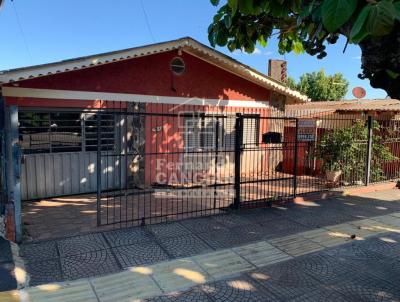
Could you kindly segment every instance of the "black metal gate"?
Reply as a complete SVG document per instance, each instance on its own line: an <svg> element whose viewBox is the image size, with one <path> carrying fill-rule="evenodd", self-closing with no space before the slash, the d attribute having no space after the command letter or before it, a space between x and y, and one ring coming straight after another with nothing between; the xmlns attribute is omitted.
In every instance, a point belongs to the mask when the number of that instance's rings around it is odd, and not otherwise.
<svg viewBox="0 0 400 302"><path fill-rule="evenodd" d="M277 117L262 117L255 115L238 115L238 137L241 141L236 148L236 152L240 152L240 161L238 155L236 163L236 175L238 176L236 182L236 196L239 196L238 200L238 204L243 207L254 206L288 198L296 196L297 180L296 176L297 156L297 121L295 118ZM284 133L288 127L293 127L294 133Z"/></svg>
<svg viewBox="0 0 400 302"><path fill-rule="evenodd" d="M105 112L97 113L93 122L93 137L97 142L97 215L98 225L120 224L124 225L153 223L190 217L218 213L227 209L253 205L261 203L266 204L273 200L293 196L296 192L295 162L289 170L283 166L284 157L296 157L296 136L284 136L285 125L290 124L297 127L296 119L264 117L257 115L198 113L199 112L169 113L137 112ZM116 124L114 132L109 127Z"/></svg>

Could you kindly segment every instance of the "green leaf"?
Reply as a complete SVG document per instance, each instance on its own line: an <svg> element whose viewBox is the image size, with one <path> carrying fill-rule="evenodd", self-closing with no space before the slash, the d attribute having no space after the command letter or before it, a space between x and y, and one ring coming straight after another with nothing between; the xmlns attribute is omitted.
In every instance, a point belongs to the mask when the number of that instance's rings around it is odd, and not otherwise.
<svg viewBox="0 0 400 302"><path fill-rule="evenodd" d="M224 23L227 29L229 29L232 25L232 20L231 15L227 14L228 15L225 15L224 19Z"/></svg>
<svg viewBox="0 0 400 302"><path fill-rule="evenodd" d="M210 24L208 27L208 33L209 35L213 32L214 28L214 24Z"/></svg>
<svg viewBox="0 0 400 302"><path fill-rule="evenodd" d="M231 9L232 11L232 15L233 17L236 13L238 6L238 0L228 0L228 5Z"/></svg>
<svg viewBox="0 0 400 302"><path fill-rule="evenodd" d="M383 0L372 6L365 25L367 30L371 35L376 36L381 36L390 33L394 25L394 20L395 16L393 3L389 0Z"/></svg>
<svg viewBox="0 0 400 302"><path fill-rule="evenodd" d="M386 69L386 72L391 78L396 79L400 76L400 73L395 72L389 69Z"/></svg>
<svg viewBox="0 0 400 302"><path fill-rule="evenodd" d="M222 17L222 13L218 12L215 16L214 14L213 21L216 22L220 21L221 17Z"/></svg>
<svg viewBox="0 0 400 302"><path fill-rule="evenodd" d="M226 32L222 30L219 30L216 35L215 40L215 41L218 46L225 46L227 44L228 38Z"/></svg>
<svg viewBox="0 0 400 302"><path fill-rule="evenodd" d="M227 45L228 48L232 53L235 49L236 51L236 44L235 42L231 40L232 41L229 41Z"/></svg>
<svg viewBox="0 0 400 302"><path fill-rule="evenodd" d="M239 0L238 5L241 12L242 13L245 15L248 15L253 13L254 11L253 0Z"/></svg>
<svg viewBox="0 0 400 302"><path fill-rule="evenodd" d="M313 3L311 3L311 4L304 7L300 12L299 16L302 20L303 19L307 17L311 14L313 7Z"/></svg>
<svg viewBox="0 0 400 302"><path fill-rule="evenodd" d="M289 10L288 10L287 6L279 4L277 1L270 1L269 6L270 4L270 8L269 9L271 14L277 17L284 17L288 14Z"/></svg>
<svg viewBox="0 0 400 302"><path fill-rule="evenodd" d="M219 2L219 0L210 0L211 4L215 6L218 6Z"/></svg>
<svg viewBox="0 0 400 302"><path fill-rule="evenodd" d="M297 54L304 53L304 49L303 45L301 41L293 41L292 47L295 54Z"/></svg>
<svg viewBox="0 0 400 302"><path fill-rule="evenodd" d="M369 35L368 31L363 27L358 34L353 37L352 37L350 42L353 43L357 44L359 43L365 38Z"/></svg>
<svg viewBox="0 0 400 302"><path fill-rule="evenodd" d="M353 40L351 41L357 43L362 40L356 41L358 39L353 39L358 36L359 39L363 34L367 33L364 27L365 22L368 16L368 15L372 8L370 5L366 5L361 11L356 20L352 28L350 34L350 38Z"/></svg>
<svg viewBox="0 0 400 302"><path fill-rule="evenodd" d="M398 2L393 3L395 9L394 14L395 14L395 18L400 21L400 1Z"/></svg>
<svg viewBox="0 0 400 302"><path fill-rule="evenodd" d="M265 36L260 35L258 39L259 44L263 47L266 47L267 46L267 42L264 37Z"/></svg>
<svg viewBox="0 0 400 302"><path fill-rule="evenodd" d="M324 0L322 7L322 20L324 25L327 30L331 32L335 32L345 23L349 20L351 16L354 12L357 6L357 0Z"/></svg>
<svg viewBox="0 0 400 302"><path fill-rule="evenodd" d="M255 49L255 45L250 41L247 41L247 42L244 47L244 48L247 53L251 54L253 53Z"/></svg>

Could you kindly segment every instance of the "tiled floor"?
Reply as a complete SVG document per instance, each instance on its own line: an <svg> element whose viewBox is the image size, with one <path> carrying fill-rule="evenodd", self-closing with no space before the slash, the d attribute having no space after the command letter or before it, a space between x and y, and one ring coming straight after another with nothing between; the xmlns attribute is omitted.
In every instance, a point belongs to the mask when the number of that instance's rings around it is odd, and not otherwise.
<svg viewBox="0 0 400 302"><path fill-rule="evenodd" d="M171 198L168 189L164 193L160 187L156 188L157 194L151 191L147 194L131 195L125 196L125 194L112 196L108 198L103 196L101 204L101 218L103 223L117 223L125 220L130 221L120 226L132 226L140 224L142 217L150 217L147 222L156 223L198 216L204 214L215 214L223 211L217 209L228 207L233 201L233 196L218 198L215 209L214 198ZM95 194L64 196L23 202L22 215L26 237L35 240L44 240L76 235L83 233L98 231L97 220L97 199ZM293 192L293 181L289 179L285 181L269 181L267 186L252 184L242 185L242 198L243 202L270 198L276 196L290 196ZM325 187L325 183L311 176L298 176L298 193L303 193L319 191ZM103 225L100 230L107 230L114 229L112 225ZM233 186L225 185L222 190L226 192L233 190ZM274 178L282 176L274 173ZM290 174L284 176L291 178ZM163 217L158 217L161 213ZM205 212L196 212L200 210Z"/></svg>
<svg viewBox="0 0 400 302"><path fill-rule="evenodd" d="M52 281L69 280L109 274L133 266L154 264L163 261L207 253L227 248L234 248L258 242L267 239L287 255L296 257L345 241L339 236L328 236L329 232L344 233L347 238L354 228L360 234L362 227L346 224L331 231L316 227L328 224L335 224L360 219L359 212L363 211L363 218L373 217L375 213L389 214L400 210L399 191L393 191L397 198L389 201L390 195L384 193L384 200L348 197L333 198L304 205L290 204L284 207L248 210L240 210L233 213L203 218L190 219L177 222L107 231L52 240L22 244L21 255L26 263L27 270L31 277L31 286ZM374 247L378 252L385 247L375 243ZM271 256L266 263L273 263L275 258ZM302 237L292 235L302 232ZM255 246L255 253L262 253ZM365 230L369 235L373 230ZM248 254L252 251L240 251ZM371 251L370 256L375 255Z"/></svg>

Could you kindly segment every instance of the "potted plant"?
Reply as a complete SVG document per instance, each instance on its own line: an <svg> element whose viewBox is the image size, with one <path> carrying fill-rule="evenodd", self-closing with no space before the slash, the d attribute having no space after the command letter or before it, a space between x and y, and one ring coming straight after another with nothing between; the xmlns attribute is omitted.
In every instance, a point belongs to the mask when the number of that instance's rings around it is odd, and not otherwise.
<svg viewBox="0 0 400 302"><path fill-rule="evenodd" d="M334 165L327 169L325 169L325 172L326 180L329 182L337 183L339 181L341 174L342 176L342 171L338 165Z"/></svg>

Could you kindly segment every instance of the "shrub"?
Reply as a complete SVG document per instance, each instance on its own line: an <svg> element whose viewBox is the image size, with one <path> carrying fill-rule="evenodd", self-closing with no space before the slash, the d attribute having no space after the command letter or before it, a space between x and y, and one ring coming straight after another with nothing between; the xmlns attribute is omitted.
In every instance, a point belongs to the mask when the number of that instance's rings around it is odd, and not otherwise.
<svg viewBox="0 0 400 302"><path fill-rule="evenodd" d="M317 144L317 158L322 160L322 169L324 172L329 171L342 171L342 180L347 183L353 184L365 180L366 159L367 153L368 129L364 121L356 120L352 126L333 130L325 133ZM373 133L371 161L371 181L374 182L386 179L382 169L383 162L397 159L383 143L383 139L381 135L380 126L378 122L374 120L373 125Z"/></svg>

